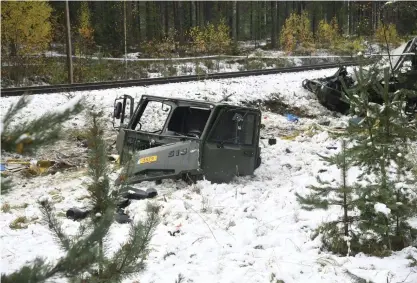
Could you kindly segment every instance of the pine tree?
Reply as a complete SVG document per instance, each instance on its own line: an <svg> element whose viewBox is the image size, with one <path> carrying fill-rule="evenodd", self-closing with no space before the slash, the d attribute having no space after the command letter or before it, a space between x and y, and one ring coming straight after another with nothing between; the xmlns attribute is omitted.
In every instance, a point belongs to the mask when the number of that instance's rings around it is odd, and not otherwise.
<svg viewBox="0 0 417 283"><path fill-rule="evenodd" d="M88 134L89 153L88 158L88 171L90 179L88 190L91 201L90 217L83 221L76 236L70 237L65 234L61 225L55 215L54 210L47 197L41 199L40 204L44 222L48 225L50 231L66 254L54 265L49 264L40 258L9 275L2 275L1 282L43 282L56 276L68 278L72 282L111 282L119 282L135 273L142 271L145 267L145 260L149 252L149 244L155 228L159 222L158 213L159 207L148 204L147 218L144 222L140 221L131 224L128 239L118 250L110 255L106 253L107 249L105 243L110 228L114 220L118 189L111 186L108 176L110 172L107 158L105 142L103 138L103 128L100 113L91 113L90 124Z"/></svg>
<svg viewBox="0 0 417 283"><path fill-rule="evenodd" d="M363 246L368 248L364 251L377 255L387 255L392 250L401 249L410 244L416 238L416 231L406 222L416 211L416 196L412 189L414 181L410 171L411 167L409 158L411 142L416 140L417 133L410 120L404 113L405 104L403 91L390 92L389 85L390 79L393 75L388 68L384 69L383 83L379 83L380 71L372 68L367 74L361 69L357 72L358 82L356 87L347 91L347 98L351 106L351 110L353 114L365 116L359 124L351 123L347 129L353 146L346 151L354 160L353 165L363 168L363 173L360 178L366 185L357 190L358 198L358 208L360 212L359 229ZM371 95L380 97L381 104L370 102Z"/></svg>
<svg viewBox="0 0 417 283"><path fill-rule="evenodd" d="M35 152L39 147L53 144L61 138L62 128L63 123L82 111L83 100L80 100L69 108L63 111L48 112L39 118L30 121L20 122L16 121L19 114L27 108L30 101L29 97L23 95L17 102L16 104L11 105L5 114L1 126L1 140L2 150L8 152L15 152L19 154L29 154ZM11 188L11 184L8 178L2 178L1 183L1 194L7 193Z"/></svg>
<svg viewBox="0 0 417 283"><path fill-rule="evenodd" d="M78 29L78 40L77 45L78 53L85 54L93 47L94 43L94 35L93 37L94 30L91 25L90 14L90 12L89 7L87 2L82 2L80 7Z"/></svg>
<svg viewBox="0 0 417 283"><path fill-rule="evenodd" d="M322 241L326 248L336 253L345 255L353 252L357 252L357 245L350 246L357 241L357 237L349 227L354 220L352 213L355 207L355 201L353 195L354 187L348 184L348 173L350 166L350 162L349 157L346 153L346 141L342 139L342 149L340 153L329 157L321 156L321 159L331 166L335 164L341 173L340 181L335 184L328 181L324 181L317 175L318 186L310 186L311 193L306 196L296 195L298 201L302 204L302 208L307 210L318 209L327 209L331 206L340 206L344 214L333 221L325 223L318 228L318 232L323 235Z"/></svg>

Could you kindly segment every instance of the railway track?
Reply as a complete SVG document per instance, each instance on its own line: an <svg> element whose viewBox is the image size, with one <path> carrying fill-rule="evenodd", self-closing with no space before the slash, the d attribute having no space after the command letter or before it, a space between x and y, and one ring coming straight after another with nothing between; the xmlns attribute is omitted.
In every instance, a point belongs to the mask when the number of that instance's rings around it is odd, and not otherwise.
<svg viewBox="0 0 417 283"><path fill-rule="evenodd" d="M24 94L40 94L64 92L94 90L139 86L144 86L194 81L213 79L222 79L274 74L293 72L297 72L330 68L336 68L342 65L347 66L356 65L358 62L342 62L340 63L330 63L324 64L281 68L258 70L234 72L219 73L200 75L178 76L165 78L150 78L133 80L111 81L88 83L65 84L42 86L27 87L5 88L1 89L1 94L3 97L8 96L20 96Z"/></svg>

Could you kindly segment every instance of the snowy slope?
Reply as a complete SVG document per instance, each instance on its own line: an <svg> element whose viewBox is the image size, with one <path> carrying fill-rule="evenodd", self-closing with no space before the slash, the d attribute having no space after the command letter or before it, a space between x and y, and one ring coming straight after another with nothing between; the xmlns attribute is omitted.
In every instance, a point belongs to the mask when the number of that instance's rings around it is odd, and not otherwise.
<svg viewBox="0 0 417 283"><path fill-rule="evenodd" d="M138 188L151 186L156 188L160 195L155 201L162 206L161 216L162 220L152 241L153 250L149 257L147 270L143 273L133 277L125 282L174 282L180 273L185 277L185 282L277 282L282 279L285 283L298 282L353 282L345 271L376 282L417 282L417 267L408 267L407 255L417 256L417 248L408 248L383 259L359 255L352 257L339 257L320 250L320 238L311 239L312 230L324 220L333 219L341 212L337 209L307 212L301 209L295 198L295 193L305 194L307 186L315 182L315 175L320 174L323 179L339 178L339 172L333 167L325 167L316 154L331 154L338 145L326 132L318 132L313 136L301 135L292 141L279 139L275 146L262 145L262 164L256 171L254 177L242 177L229 184L212 184L206 181L200 181L194 186L187 186L180 182L164 181L160 186L149 183L138 184ZM301 80L333 74L334 69L316 71L262 76L225 80L182 83L176 84L60 94L35 95L29 110L21 115L22 119L39 115L68 103L68 96L85 96L89 102L95 102L111 114L114 98L121 94L129 94L138 98L144 94L218 101L224 96L234 93L229 99L234 103L259 99L268 99L271 94L278 93L283 100L305 109L312 115L330 120L334 126L347 118L336 118L321 106L301 85ZM11 272L37 256L42 256L54 261L61 253L45 225L39 222L40 214L35 201L46 193L55 199L55 208L61 213L73 206L81 207L87 203L83 171L78 171L17 181L17 189L2 198L2 204L6 202L15 206L10 213L0 213L1 258L1 272ZM262 113L268 136L279 136L283 133L306 129L318 119L302 119L298 125L288 121L280 115L266 111ZM129 226L115 223L111 231L109 247L121 244ZM146 201L133 201L126 211L137 221L143 217ZM32 220L26 229L12 230L8 225L20 214ZM78 223L61 217L68 233L75 233ZM1 98L2 113L17 98ZM67 123L67 127L77 127L83 124L83 116ZM179 225L181 233L173 237L168 234Z"/></svg>

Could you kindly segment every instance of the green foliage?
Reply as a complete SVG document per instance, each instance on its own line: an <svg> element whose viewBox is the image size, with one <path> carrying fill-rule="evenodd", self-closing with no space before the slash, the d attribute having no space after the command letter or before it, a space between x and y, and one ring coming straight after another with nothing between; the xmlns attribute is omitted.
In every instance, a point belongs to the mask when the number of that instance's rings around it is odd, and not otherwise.
<svg viewBox="0 0 417 283"><path fill-rule="evenodd" d="M170 29L167 35L166 35L161 39L163 40L155 40L144 42L142 46L143 52L152 58L167 58L172 57L173 53L178 49L178 41L176 40L177 36L177 31L173 30L175 29Z"/></svg>
<svg viewBox="0 0 417 283"><path fill-rule="evenodd" d="M16 83L20 83L30 76L34 77L42 71L41 67L44 63L42 57L38 56L42 52L46 51L51 41L51 24L50 20L52 9L48 2L40 1L3 1L1 7L1 38L2 42L1 46L2 72L2 85L3 83L3 78L7 78ZM8 67L3 66L4 61Z"/></svg>
<svg viewBox="0 0 417 283"><path fill-rule="evenodd" d="M2 3L1 7L2 43L2 51L14 56L22 56L39 52L45 50L51 39L51 25L49 20L52 10L48 2L40 1L7 1Z"/></svg>
<svg viewBox="0 0 417 283"><path fill-rule="evenodd" d="M280 37L280 41L281 45L285 51L290 52L295 51L298 44L302 47L307 48L312 44L313 40L310 21L308 15L308 13L304 11L300 16L300 14L292 13L286 20L281 32Z"/></svg>
<svg viewBox="0 0 417 283"><path fill-rule="evenodd" d="M9 224L9 227L14 230L19 229L27 228L27 226L25 225L28 221L28 219L24 216L19 216Z"/></svg>
<svg viewBox="0 0 417 283"><path fill-rule="evenodd" d="M172 64L166 64L162 72L162 76L164 77L168 77L177 76L178 71L176 67Z"/></svg>
<svg viewBox="0 0 417 283"><path fill-rule="evenodd" d="M380 255L386 255L391 250L399 250L410 244L416 237L416 232L407 222L408 218L416 213L416 207L417 195L412 189L416 181L409 172L410 164L407 157L410 152L410 144L412 140L416 141L417 133L410 121L404 113L404 99L403 92L399 91L394 94L390 93L388 87L391 74L388 68L384 70L384 84L382 85L378 82L379 70L371 69L367 74L360 69L356 74L359 84L354 88L348 91L347 98L351 106L351 111L355 114L365 116L360 124L350 124L348 128L349 136L355 144L348 151L349 155L355 160L354 164L364 169L361 179L369 184L357 191L359 197L358 208L361 212L359 221L360 239L364 246L369 248L364 252ZM382 105L370 102L371 97L377 95L382 99ZM377 206L386 206L385 213L378 211ZM373 180L369 177L373 175Z"/></svg>
<svg viewBox="0 0 417 283"><path fill-rule="evenodd" d="M341 38L339 31L339 29L336 18L335 17L330 21L332 22L328 23L324 20L319 21L318 29L316 35L316 39L321 46L324 47L329 47L338 45Z"/></svg>
<svg viewBox="0 0 417 283"><path fill-rule="evenodd" d="M106 144L103 138L103 124L100 113L90 113L89 128L86 134L88 141L89 150L87 164L90 181L87 188L91 203L90 218L82 222L78 232L75 236L71 237L65 234L62 225L56 216L49 200L43 198L40 202L44 222L49 228L60 246L67 254L54 265L48 264L42 259L38 258L32 263L9 275L2 274L1 282L44 282L54 276L67 277L73 282L120 282L128 276L141 271L145 268L145 260L149 253L149 245L154 230L159 222L159 206L148 205L146 220L131 224L128 239L113 255L107 256L104 244L114 219L115 209L115 203L117 199L117 192L111 185L108 177L110 170L107 159ZM17 222L22 224L22 219Z"/></svg>
<svg viewBox="0 0 417 283"><path fill-rule="evenodd" d="M331 157L327 157L321 156L322 160L331 165L336 165L341 173L340 181L335 184L328 181L323 181L319 176L317 179L319 185L310 187L311 193L305 196L296 194L298 201L302 204L302 208L307 210L318 209L327 209L331 206L336 205L342 207L343 215L339 216L337 220L320 225L318 232L324 235L322 239L325 247L335 253L346 255L358 250L351 250L351 243L357 241L357 237L349 227L353 223L351 214L354 210L356 205L353 196L354 187L348 184L347 176L351 161L346 153L346 143L343 139L341 152Z"/></svg>
<svg viewBox="0 0 417 283"><path fill-rule="evenodd" d="M358 38L349 38L338 41L336 41L334 45L330 47L338 53L342 55L352 55L356 54L365 50L364 38L360 37L356 37Z"/></svg>
<svg viewBox="0 0 417 283"><path fill-rule="evenodd" d="M79 19L77 32L76 53L80 55L85 54L93 47L94 43L94 30L91 25L90 14L89 8L87 2L81 2L79 14Z"/></svg>
<svg viewBox="0 0 417 283"><path fill-rule="evenodd" d="M380 22L376 31L375 32L375 39L378 44L383 47L387 47L386 46L387 43L389 47L396 47L401 41L397 32L396 26L393 24L386 25Z"/></svg>
<svg viewBox="0 0 417 283"><path fill-rule="evenodd" d="M3 203L1 207L1 211L4 213L6 213L10 212L11 208L10 204L6 203Z"/></svg>
<svg viewBox="0 0 417 283"><path fill-rule="evenodd" d="M245 69L248 70L256 70L265 69L265 64L261 61L263 60L251 59L247 59L245 62Z"/></svg>
<svg viewBox="0 0 417 283"><path fill-rule="evenodd" d="M342 172L341 185L336 186L318 179L320 185L311 187L312 192L306 196L297 196L304 209L313 209L317 208L326 209L331 205L338 205L343 208L344 216L334 221L325 223L318 228L318 232L322 235L322 241L325 248L337 253L356 253L361 252L377 256L387 256L393 251L402 249L412 244L417 238L417 230L411 227L408 220L417 214L417 193L415 189L417 182L417 178L411 169L413 165L409 159L413 154L411 147L417 139L417 132L414 122L405 113L405 98L410 93L401 89L391 94L389 87L389 82L393 75L387 67L382 74L375 66L366 71L361 68L354 73L358 83L352 88L346 89L346 99L350 106L351 113L363 118L360 123L350 123L346 131L345 137L349 142L349 147L343 146L341 153L329 159L330 163L338 165ZM361 168L362 174L357 178L361 185L349 186L346 182L347 165ZM371 101L379 101L379 105Z"/></svg>
<svg viewBox="0 0 417 283"><path fill-rule="evenodd" d="M189 34L191 41L191 52L198 54L221 54L230 53L232 45L232 41L230 37L230 33L229 28L226 24L223 18L218 24L208 23L205 27L201 27L197 26L190 29Z"/></svg>
<svg viewBox="0 0 417 283"><path fill-rule="evenodd" d="M196 75L201 76L203 76L207 74L207 71L200 65L202 65L201 62L197 61L196 64L196 66L195 71Z"/></svg>

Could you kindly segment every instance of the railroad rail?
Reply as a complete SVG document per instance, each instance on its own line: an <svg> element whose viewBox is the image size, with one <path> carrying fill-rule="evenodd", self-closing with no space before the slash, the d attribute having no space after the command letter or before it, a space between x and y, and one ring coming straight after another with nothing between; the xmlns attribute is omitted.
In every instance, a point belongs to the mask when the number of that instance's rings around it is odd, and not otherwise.
<svg viewBox="0 0 417 283"><path fill-rule="evenodd" d="M63 84L42 86L24 87L5 88L1 89L1 94L3 97L8 96L20 96L24 94L40 94L77 91L95 90L115 88L153 85L205 80L214 79L222 79L243 77L265 75L282 73L306 71L340 67L341 65L348 66L357 65L357 62L341 62L339 63L331 63L291 67L257 70L233 72L216 73L201 75L196 75L180 76L157 78L150 78L131 80L110 81L86 83Z"/></svg>

